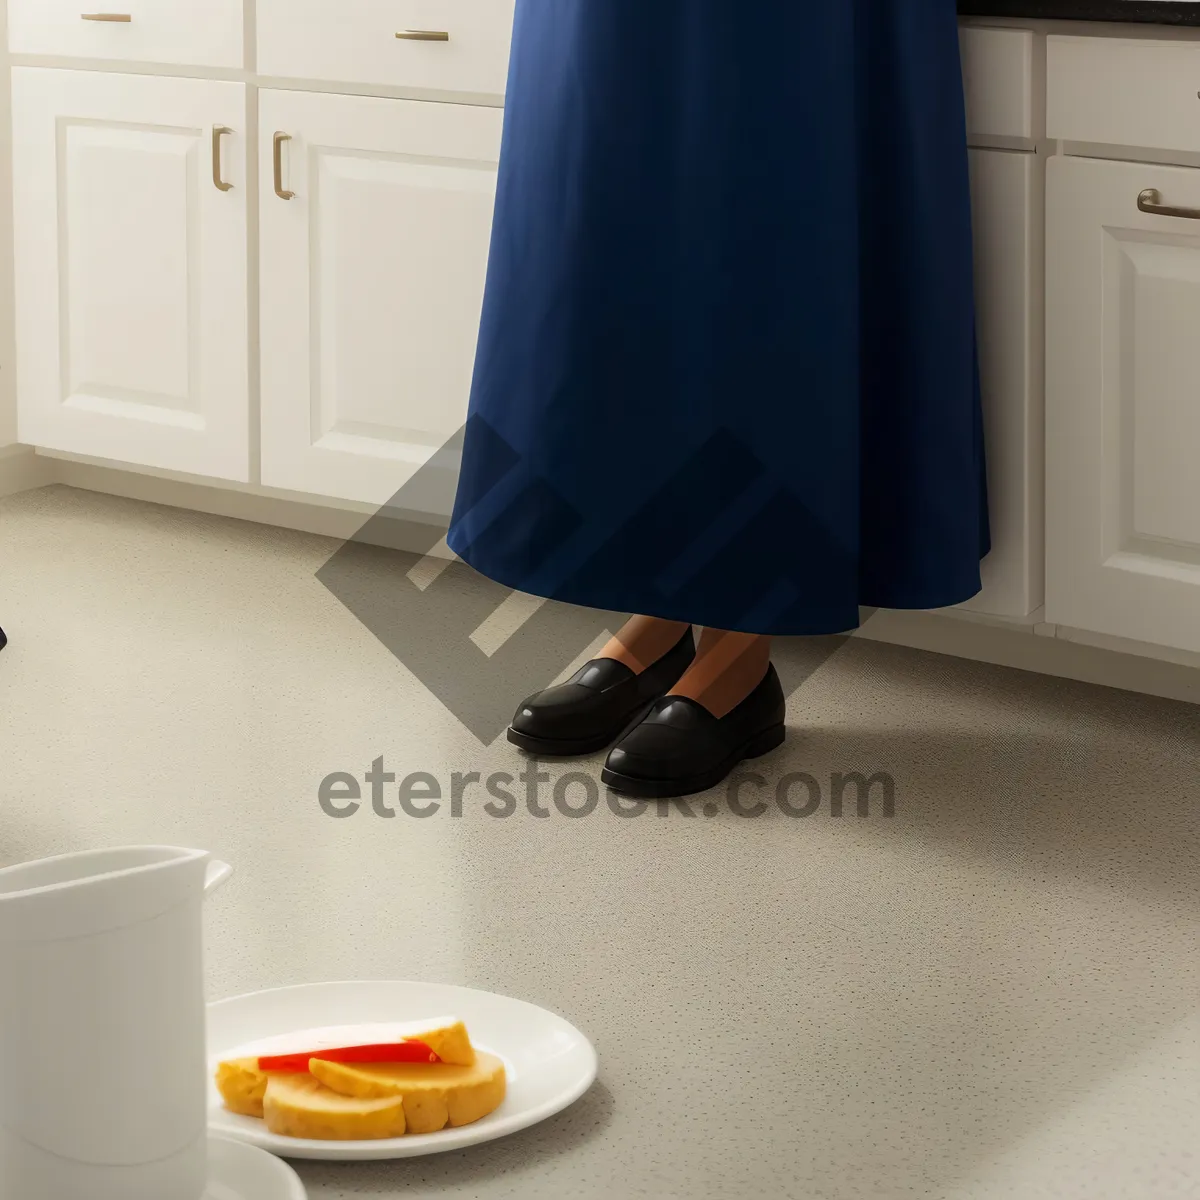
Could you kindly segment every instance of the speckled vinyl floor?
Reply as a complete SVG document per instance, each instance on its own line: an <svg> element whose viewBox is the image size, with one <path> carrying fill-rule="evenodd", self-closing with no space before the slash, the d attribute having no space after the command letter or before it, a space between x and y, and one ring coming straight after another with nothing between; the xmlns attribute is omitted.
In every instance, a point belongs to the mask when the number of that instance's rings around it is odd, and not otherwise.
<svg viewBox="0 0 1200 1200"><path fill-rule="evenodd" d="M297 982L364 977L442 979L513 994L562 1012L596 1041L601 1081L570 1110L525 1133L468 1151L389 1165L299 1165L312 1197L577 1198L935 1198L939 1200L1171 1200L1200 1194L1200 712L1185 705L850 639L781 645L778 659L792 686L789 740L738 793L753 817L738 815L723 792L682 810L618 817L603 800L586 818L563 817L552 801L554 783L571 770L597 775L601 758L547 767L546 813L491 817L470 793L460 815L329 818L317 803L321 780L332 772L427 771L448 788L452 772L521 773L526 763L503 739L485 745L314 577L335 544L318 538L55 487L0 500L0 618L13 642L0 656L0 864L101 844L156 840L204 846L235 863L238 873L206 909L210 997ZM833 773L880 774L864 818L852 798L832 816ZM558 637L576 621L582 652L597 630L584 614L560 612L545 627ZM414 617L411 637L452 657L463 633L437 638ZM479 585L453 567L436 585L446 603ZM790 772L789 806L817 802L807 818L784 814L774 796ZM885 774L893 785L894 816L884 815ZM589 787L576 781L568 802L584 804ZM411 584L395 565L397 595Z"/></svg>

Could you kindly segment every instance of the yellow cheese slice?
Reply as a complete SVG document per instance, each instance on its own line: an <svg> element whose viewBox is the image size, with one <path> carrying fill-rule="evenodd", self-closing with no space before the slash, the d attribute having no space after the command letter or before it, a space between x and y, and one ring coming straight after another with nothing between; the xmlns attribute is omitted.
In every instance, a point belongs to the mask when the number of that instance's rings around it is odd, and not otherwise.
<svg viewBox="0 0 1200 1200"><path fill-rule="evenodd" d="M280 1136L324 1140L372 1140L399 1137L405 1133L406 1123L402 1098L395 1096L372 1099L353 1098L327 1089L311 1075L273 1074L268 1081L263 1100L264 1117L268 1130Z"/></svg>
<svg viewBox="0 0 1200 1200"><path fill-rule="evenodd" d="M218 1090L227 1109L241 1115L261 1118L263 1114L263 1102L269 1076L258 1068L256 1056L221 1062L218 1066L215 1079Z"/></svg>
<svg viewBox="0 0 1200 1200"><path fill-rule="evenodd" d="M406 1025L367 1025L325 1028L272 1038L258 1045L259 1054L265 1055L320 1048L324 1044L333 1047L386 1043L408 1038L424 1042L447 1064L470 1066L475 1063L475 1053L464 1024L453 1018L436 1018L428 1025L413 1022ZM216 1074L216 1084L226 1108L237 1114L261 1118L269 1073L259 1069L256 1055L220 1062Z"/></svg>
<svg viewBox="0 0 1200 1200"><path fill-rule="evenodd" d="M494 1111L504 1099L506 1088L505 1070L500 1058L482 1051L476 1051L474 1065L416 1064L353 1065L332 1063L316 1059L310 1060L310 1071L325 1087L351 1098L366 1100L402 1097L408 1133L427 1133L439 1130L448 1125L456 1127L474 1122Z"/></svg>
<svg viewBox="0 0 1200 1200"><path fill-rule="evenodd" d="M429 1030L409 1035L415 1040L423 1042L441 1059L443 1064L473 1066L476 1060L476 1052L473 1047L464 1024L459 1020Z"/></svg>

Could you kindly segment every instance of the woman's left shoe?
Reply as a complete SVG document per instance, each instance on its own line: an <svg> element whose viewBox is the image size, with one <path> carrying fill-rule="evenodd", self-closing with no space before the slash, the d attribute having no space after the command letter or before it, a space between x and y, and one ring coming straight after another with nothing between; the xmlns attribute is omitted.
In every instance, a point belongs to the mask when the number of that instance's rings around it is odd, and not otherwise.
<svg viewBox="0 0 1200 1200"><path fill-rule="evenodd" d="M782 744L785 734L786 699L773 663L753 691L721 719L692 698L667 694L656 701L644 719L623 737L608 755L601 777L603 783L617 792L644 798L669 798L700 792L719 784L743 760L762 755Z"/></svg>

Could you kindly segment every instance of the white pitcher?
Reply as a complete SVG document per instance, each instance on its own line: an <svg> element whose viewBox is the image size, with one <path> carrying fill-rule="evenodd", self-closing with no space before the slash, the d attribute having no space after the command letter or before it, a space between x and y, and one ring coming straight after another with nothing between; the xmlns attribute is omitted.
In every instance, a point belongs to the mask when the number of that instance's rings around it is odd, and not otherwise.
<svg viewBox="0 0 1200 1200"><path fill-rule="evenodd" d="M0 1198L13 1200L201 1200L207 1181L205 1016L202 957L202 898L232 871L203 851L161 846L84 851L0 870Z"/></svg>

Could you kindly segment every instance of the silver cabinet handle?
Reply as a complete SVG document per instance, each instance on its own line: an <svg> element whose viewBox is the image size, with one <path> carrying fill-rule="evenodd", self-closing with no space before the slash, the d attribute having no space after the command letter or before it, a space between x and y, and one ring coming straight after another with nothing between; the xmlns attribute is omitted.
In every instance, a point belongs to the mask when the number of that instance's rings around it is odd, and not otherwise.
<svg viewBox="0 0 1200 1200"><path fill-rule="evenodd" d="M112 13L83 13L80 18L86 21L116 23L130 23L132 20L132 14Z"/></svg>
<svg viewBox="0 0 1200 1200"><path fill-rule="evenodd" d="M275 132L273 140L273 155L274 187L275 193L280 199L287 200L294 198L295 194L292 190L285 190L283 186L283 145L291 140L291 136L283 132Z"/></svg>
<svg viewBox="0 0 1200 1200"><path fill-rule="evenodd" d="M1142 191L1138 196L1137 205L1140 211L1155 215L1200 220L1200 208L1177 207L1163 204L1158 189L1149 188Z"/></svg>
<svg viewBox="0 0 1200 1200"><path fill-rule="evenodd" d="M448 31L420 30L405 30L396 33L396 38L402 40L436 42L447 42L451 39Z"/></svg>
<svg viewBox="0 0 1200 1200"><path fill-rule="evenodd" d="M222 180L222 137L234 133L231 128L219 125L212 128L212 159L213 181L215 187L222 192L227 192L233 189L233 184Z"/></svg>

